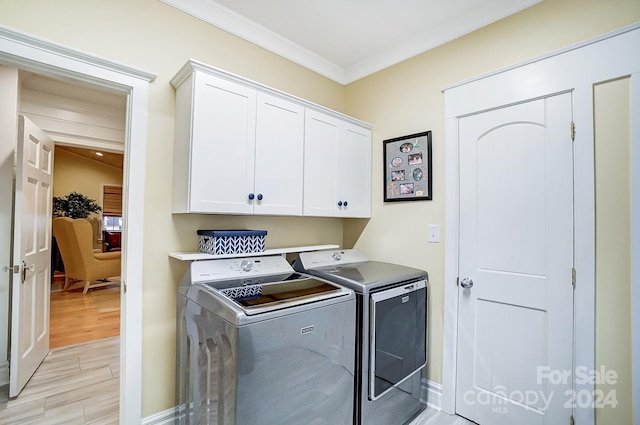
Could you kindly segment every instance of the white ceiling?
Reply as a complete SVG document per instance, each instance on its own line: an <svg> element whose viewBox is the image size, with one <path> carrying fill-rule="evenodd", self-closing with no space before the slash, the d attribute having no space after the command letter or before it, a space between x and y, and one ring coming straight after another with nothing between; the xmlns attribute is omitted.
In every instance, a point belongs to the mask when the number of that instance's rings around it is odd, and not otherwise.
<svg viewBox="0 0 640 425"><path fill-rule="evenodd" d="M538 3L543 0L295 0L160 0L222 29L249 41L342 84L347 84L464 35Z"/></svg>

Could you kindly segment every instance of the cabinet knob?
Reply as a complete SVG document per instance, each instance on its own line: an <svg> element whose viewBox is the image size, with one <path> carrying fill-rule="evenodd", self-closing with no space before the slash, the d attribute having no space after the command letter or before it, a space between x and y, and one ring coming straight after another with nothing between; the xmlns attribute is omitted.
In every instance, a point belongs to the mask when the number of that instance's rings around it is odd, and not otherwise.
<svg viewBox="0 0 640 425"><path fill-rule="evenodd" d="M263 195L262 194L258 194L257 197L257 198L259 201L263 199Z"/></svg>
<svg viewBox="0 0 640 425"><path fill-rule="evenodd" d="M255 196L254 193L249 193L248 198L249 200L253 200Z"/></svg>
<svg viewBox="0 0 640 425"><path fill-rule="evenodd" d="M343 202L342 201L338 201L338 204L337 204L340 208L343 204Z"/></svg>
<svg viewBox="0 0 640 425"><path fill-rule="evenodd" d="M344 201L343 205L346 207L348 204L348 202L346 201Z"/></svg>

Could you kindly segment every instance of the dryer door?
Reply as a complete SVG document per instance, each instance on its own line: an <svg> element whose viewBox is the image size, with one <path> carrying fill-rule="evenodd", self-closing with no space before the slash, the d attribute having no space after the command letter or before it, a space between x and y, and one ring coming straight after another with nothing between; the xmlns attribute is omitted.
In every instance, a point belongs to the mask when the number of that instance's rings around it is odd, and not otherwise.
<svg viewBox="0 0 640 425"><path fill-rule="evenodd" d="M371 315L370 327L369 399L374 400L378 399L391 389L422 369L426 364L426 306L427 294L426 281L422 280L375 293L371 295L370 306Z"/></svg>

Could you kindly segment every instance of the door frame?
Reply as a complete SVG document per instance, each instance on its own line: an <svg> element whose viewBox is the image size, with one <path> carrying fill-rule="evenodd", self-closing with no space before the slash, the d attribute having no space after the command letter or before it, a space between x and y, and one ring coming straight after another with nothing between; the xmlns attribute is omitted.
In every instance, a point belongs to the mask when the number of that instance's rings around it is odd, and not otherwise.
<svg viewBox="0 0 640 425"><path fill-rule="evenodd" d="M442 411L455 415L458 300L457 290L459 238L459 174L458 119L467 115L569 91L573 97L573 118L576 128L574 147L574 220L575 230L574 255L578 281L574 294L574 365L584 365L594 370L595 364L595 198L593 110L593 84L625 76L631 76L631 114L637 113L640 107L640 56L634 54L640 44L640 24L635 24L523 63L442 88L445 94L446 154L445 170L446 182L445 272ZM640 294L640 251L632 241L632 290L634 295ZM574 411L575 422L586 425L595 423L595 411L589 408L579 408ZM634 359L640 352L640 314L636 311L632 318ZM632 123L631 143L633 159L640 157L640 129L638 123ZM632 211L640 211L640 189L632 183ZM634 364L634 390L640 386L639 366ZM640 235L640 223L632 223L632 232L637 243ZM575 385L575 391L593 391L593 384ZM640 177L640 168L632 162L631 179Z"/></svg>
<svg viewBox="0 0 640 425"><path fill-rule="evenodd" d="M142 317L142 292L143 276L142 263L136 253L143 252L145 171L149 84L156 78L154 74L96 56L14 30L0 25L0 63L22 69L53 77L77 80L127 94L123 181L124 192L123 213L127 218L123 231L123 242L122 281L123 287L121 321L120 362L120 423L141 423Z"/></svg>

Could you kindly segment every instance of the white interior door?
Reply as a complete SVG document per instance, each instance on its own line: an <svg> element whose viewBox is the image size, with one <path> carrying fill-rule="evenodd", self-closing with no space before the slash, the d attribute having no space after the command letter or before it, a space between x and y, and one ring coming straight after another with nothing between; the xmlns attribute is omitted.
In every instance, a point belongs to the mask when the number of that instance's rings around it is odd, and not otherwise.
<svg viewBox="0 0 640 425"><path fill-rule="evenodd" d="M10 397L17 396L28 381L49 351L49 314L51 271L50 247L51 243L51 209L53 170L54 142L27 118L20 116L19 121L15 198L13 264L19 267L19 271L13 274L12 285L11 349L10 362Z"/></svg>
<svg viewBox="0 0 640 425"><path fill-rule="evenodd" d="M459 120L460 199L459 302L456 413L482 425L569 424L571 414L570 397L572 389L573 315L573 150L570 128L572 117L571 94L567 93L474 115Z"/></svg>

